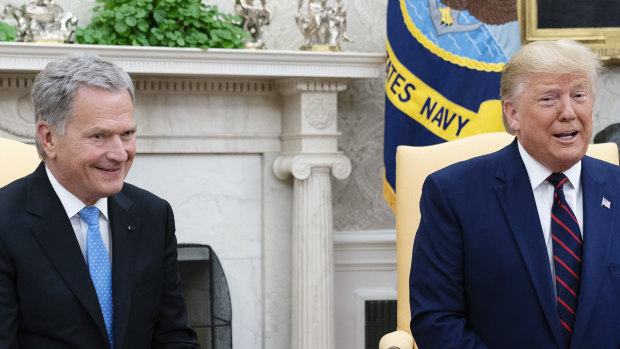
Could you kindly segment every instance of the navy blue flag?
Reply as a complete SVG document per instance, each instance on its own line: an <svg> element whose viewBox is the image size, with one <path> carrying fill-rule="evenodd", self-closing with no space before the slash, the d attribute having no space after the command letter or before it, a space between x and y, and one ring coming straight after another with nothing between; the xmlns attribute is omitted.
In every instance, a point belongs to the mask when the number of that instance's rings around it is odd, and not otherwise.
<svg viewBox="0 0 620 349"><path fill-rule="evenodd" d="M395 196L395 157L397 145L425 146L482 133L504 131L501 115L501 104L499 95L500 73L503 66L510 56L520 48L520 39L515 0L480 0L476 1L458 0L388 0L386 59L386 86L384 153L385 176L383 193L389 204L394 208Z"/></svg>

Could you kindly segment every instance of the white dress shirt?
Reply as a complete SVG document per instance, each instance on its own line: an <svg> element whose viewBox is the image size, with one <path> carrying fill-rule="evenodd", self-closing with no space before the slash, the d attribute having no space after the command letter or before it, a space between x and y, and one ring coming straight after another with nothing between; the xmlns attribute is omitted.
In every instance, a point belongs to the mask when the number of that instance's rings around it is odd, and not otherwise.
<svg viewBox="0 0 620 349"><path fill-rule="evenodd" d="M555 278L553 256L553 244L551 236L551 211L553 203L554 191L554 186L545 179L553 172L529 155L519 142L518 147L521 157L525 165L532 188L545 241L551 270L552 278L555 284ZM583 202L582 189L580 180L581 176L581 160L569 169L563 172L569 180L563 184L565 197L567 202L577 219L583 239Z"/></svg>
<svg viewBox="0 0 620 349"><path fill-rule="evenodd" d="M61 185L46 166L46 172L53 188L60 200L70 221L83 256L88 264L88 259L86 253L86 240L88 225L77 213L86 206L83 202ZM107 198L101 198L93 206L97 207L100 211L99 220L99 226L103 242L108 252L110 259L110 263L112 262L111 245L111 234L108 215L108 211Z"/></svg>

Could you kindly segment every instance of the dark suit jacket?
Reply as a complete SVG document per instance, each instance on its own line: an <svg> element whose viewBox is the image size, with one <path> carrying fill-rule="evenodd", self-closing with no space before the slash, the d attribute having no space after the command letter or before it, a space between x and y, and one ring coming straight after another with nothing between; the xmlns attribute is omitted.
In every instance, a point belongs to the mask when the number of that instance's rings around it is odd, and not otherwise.
<svg viewBox="0 0 620 349"><path fill-rule="evenodd" d="M95 290L85 261L68 218L46 175L44 165L40 164L34 173L0 189L0 348L109 348L109 343ZM114 348L199 348L194 332L187 327L185 306L181 294L180 279L176 266L176 240L173 214L167 202L135 186L125 184L121 192L108 198L109 215L112 237L114 320Z"/></svg>
<svg viewBox="0 0 620 349"><path fill-rule="evenodd" d="M424 184L421 202L421 221L414 244L410 280L411 330L420 349L473 348L492 348L503 349L518 348L565 349L561 344L561 331L547 250L529 179L515 142L500 151L450 166L429 176ZM580 294L570 348L620 348L620 224L614 220L620 213L620 168L586 156L582 161L582 181L584 216L584 244ZM601 205L603 197L611 202L610 208Z"/></svg>

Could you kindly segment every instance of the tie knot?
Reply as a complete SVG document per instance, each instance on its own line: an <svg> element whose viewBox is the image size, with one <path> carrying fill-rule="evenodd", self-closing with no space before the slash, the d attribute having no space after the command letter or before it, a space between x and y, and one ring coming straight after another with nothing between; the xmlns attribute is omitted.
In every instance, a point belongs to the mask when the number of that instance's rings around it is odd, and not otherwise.
<svg viewBox="0 0 620 349"><path fill-rule="evenodd" d="M98 208L94 206L86 206L78 212L78 215L90 226L98 225L99 223L99 212L100 212Z"/></svg>
<svg viewBox="0 0 620 349"><path fill-rule="evenodd" d="M556 189L563 186L563 184L569 179L562 173L557 173L553 172L547 179L554 187Z"/></svg>

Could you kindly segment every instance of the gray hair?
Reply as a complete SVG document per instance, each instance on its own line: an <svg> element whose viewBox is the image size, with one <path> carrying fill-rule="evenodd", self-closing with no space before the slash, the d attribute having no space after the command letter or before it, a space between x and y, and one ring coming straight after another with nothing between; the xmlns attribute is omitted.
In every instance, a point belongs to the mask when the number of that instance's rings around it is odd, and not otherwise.
<svg viewBox="0 0 620 349"><path fill-rule="evenodd" d="M133 103L134 99L134 87L130 77L123 69L111 62L94 55L85 53L71 55L51 62L36 76L32 89L31 95L36 125L40 121L44 121L56 132L60 135L64 135L68 124L73 116L73 104L75 96L82 86L95 87L113 91L127 90ZM46 156L39 139L35 135L35 142L40 158L45 160Z"/></svg>
<svg viewBox="0 0 620 349"><path fill-rule="evenodd" d="M522 91L529 78L535 73L575 73L585 75L590 87L593 99L595 99L597 78L603 66L599 56L586 47L573 40L564 39L556 41L542 41L534 42L524 46L505 65L502 71L500 92L502 104L506 100L516 99ZM509 125L505 114L502 110L503 123L506 131L514 135L514 131Z"/></svg>

